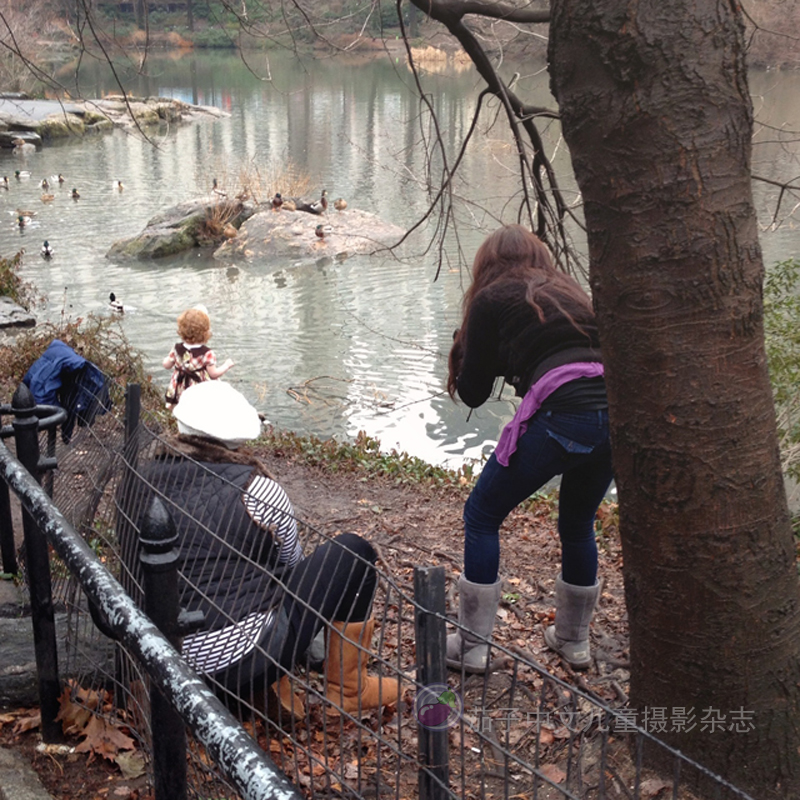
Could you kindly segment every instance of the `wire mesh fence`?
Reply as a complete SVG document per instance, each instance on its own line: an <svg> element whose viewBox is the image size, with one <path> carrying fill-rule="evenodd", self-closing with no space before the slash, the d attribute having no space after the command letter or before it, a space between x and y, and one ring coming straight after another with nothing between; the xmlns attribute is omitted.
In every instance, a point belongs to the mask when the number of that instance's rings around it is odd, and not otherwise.
<svg viewBox="0 0 800 800"><path fill-rule="evenodd" d="M526 650L493 646L489 658L495 668L484 676L445 671L440 644L448 618L443 604L422 595L410 576L395 576L366 540L351 533L331 537L294 515L288 499L261 462L245 448L233 452L214 443L175 437L148 413L135 421L111 412L76 430L68 444L58 441L51 493L53 503L137 604L144 608L146 582L140 558L140 539L149 537L155 499L168 513L177 535L180 565L177 593L184 612L178 633L183 657L293 784L307 797L541 798L748 797L744 793L658 741L654 733L639 726L621 700L617 708L547 672ZM151 772L154 758L150 702L151 678L127 645L104 634L108 620L88 601L79 579L55 554L51 560L54 600L68 627L67 646L60 656L60 674L72 701L129 733ZM239 798L235 782L190 732L187 767L192 798ZM123 398L113 397L115 409L123 408Z"/></svg>

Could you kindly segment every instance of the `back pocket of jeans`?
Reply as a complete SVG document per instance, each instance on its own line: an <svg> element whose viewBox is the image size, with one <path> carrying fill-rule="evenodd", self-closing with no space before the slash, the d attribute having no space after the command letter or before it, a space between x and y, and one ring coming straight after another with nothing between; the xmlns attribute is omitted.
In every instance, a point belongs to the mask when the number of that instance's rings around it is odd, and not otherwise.
<svg viewBox="0 0 800 800"><path fill-rule="evenodd" d="M548 435L561 445L568 453L575 454L587 454L592 452L594 448L594 445L588 446L567 438L548 430Z"/></svg>

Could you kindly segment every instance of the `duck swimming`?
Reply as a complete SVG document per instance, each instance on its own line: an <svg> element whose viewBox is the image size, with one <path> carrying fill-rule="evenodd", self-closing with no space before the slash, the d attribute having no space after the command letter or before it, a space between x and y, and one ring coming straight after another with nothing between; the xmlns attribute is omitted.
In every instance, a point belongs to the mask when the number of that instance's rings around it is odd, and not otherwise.
<svg viewBox="0 0 800 800"><path fill-rule="evenodd" d="M109 296L109 307L115 312L120 313L124 313L124 308L122 302L118 300L112 291Z"/></svg>
<svg viewBox="0 0 800 800"><path fill-rule="evenodd" d="M17 180L24 178L29 178L31 174L30 171L24 170L15 170L14 175Z"/></svg>
<svg viewBox="0 0 800 800"><path fill-rule="evenodd" d="M9 182L8 177L4 175L2 178L2 182L0 182L0 187L7 190L9 189Z"/></svg>
<svg viewBox="0 0 800 800"><path fill-rule="evenodd" d="M41 254L43 258L48 259L52 257L54 253L53 248L49 244L48 240L45 240L41 249Z"/></svg>
<svg viewBox="0 0 800 800"><path fill-rule="evenodd" d="M47 190L50 186L50 185L46 177L44 178L43 178L40 184L40 187L45 190Z"/></svg>
<svg viewBox="0 0 800 800"><path fill-rule="evenodd" d="M14 154L25 154L35 152L36 148L35 144L26 141L20 138L12 140L14 145L13 150Z"/></svg>
<svg viewBox="0 0 800 800"><path fill-rule="evenodd" d="M121 180L117 180L115 184L115 188L120 192L124 191L124 186Z"/></svg>
<svg viewBox="0 0 800 800"><path fill-rule="evenodd" d="M72 199L76 200L80 198L80 195L77 189L73 188L71 194Z"/></svg>
<svg viewBox="0 0 800 800"><path fill-rule="evenodd" d="M43 193L41 196L41 200L43 203L47 203L51 202L55 199L55 195L50 193Z"/></svg>

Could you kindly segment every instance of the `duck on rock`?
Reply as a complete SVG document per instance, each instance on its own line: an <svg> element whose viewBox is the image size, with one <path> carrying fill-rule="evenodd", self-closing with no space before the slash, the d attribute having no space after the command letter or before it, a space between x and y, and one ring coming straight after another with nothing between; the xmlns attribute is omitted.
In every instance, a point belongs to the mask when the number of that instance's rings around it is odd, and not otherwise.
<svg viewBox="0 0 800 800"><path fill-rule="evenodd" d="M297 210L304 211L318 215L321 215L326 212L328 205L327 194L327 190L323 189L322 191L320 200L312 203L308 203L300 201L296 205Z"/></svg>

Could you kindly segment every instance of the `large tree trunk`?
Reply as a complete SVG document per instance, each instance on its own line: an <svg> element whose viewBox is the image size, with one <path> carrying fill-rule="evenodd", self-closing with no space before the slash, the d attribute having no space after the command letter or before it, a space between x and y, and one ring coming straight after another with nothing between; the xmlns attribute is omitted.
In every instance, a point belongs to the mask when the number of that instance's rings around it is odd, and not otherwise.
<svg viewBox="0 0 800 800"><path fill-rule="evenodd" d="M800 796L800 598L794 545L779 462L774 410L764 351L761 287L763 268L750 187L751 104L747 86L740 12L736 4L722 0L644 0L553 0L550 49L552 83L585 205L593 292L600 326L609 395L631 643L631 698L641 725L759 798ZM675 730L681 711L695 715L692 731ZM652 719L666 715L666 731Z"/></svg>

